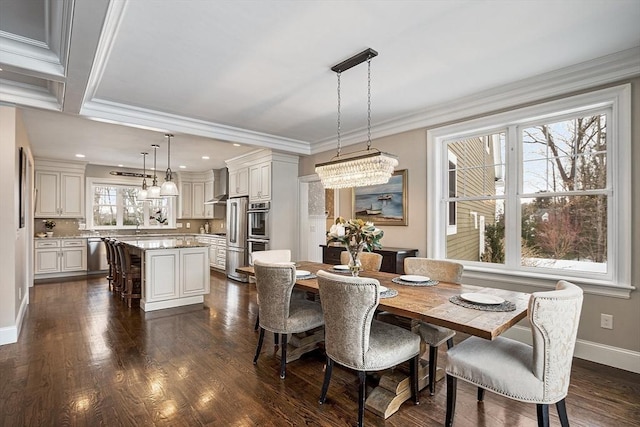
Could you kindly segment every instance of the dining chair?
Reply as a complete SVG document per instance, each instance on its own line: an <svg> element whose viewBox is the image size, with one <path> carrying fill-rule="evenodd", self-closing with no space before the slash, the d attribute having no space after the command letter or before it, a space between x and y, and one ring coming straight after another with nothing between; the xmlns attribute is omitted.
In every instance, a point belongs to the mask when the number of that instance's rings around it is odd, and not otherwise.
<svg viewBox="0 0 640 427"><path fill-rule="evenodd" d="M418 257L407 257L404 261L404 270L406 274L427 276L431 279L451 283L460 284L463 271L463 265L455 262ZM421 322L419 326L419 332L422 338L429 346L429 382L428 384L430 395L434 395L435 391L435 383L437 365L438 347L446 342L448 349L452 348L455 331L447 328L424 322Z"/></svg>
<svg viewBox="0 0 640 427"><path fill-rule="evenodd" d="M418 404L418 368L420 348L420 338L416 334L397 326L375 320L374 314L379 302L380 285L378 280L370 278L345 276L333 274L321 270L317 273L320 298L325 321L325 348L327 359L324 379L319 404L325 403L334 362L358 372L359 384L359 396L358 425L363 426L366 389L366 372L381 371L393 367L406 361L410 361L410 377L411 391L415 404Z"/></svg>
<svg viewBox="0 0 640 427"><path fill-rule="evenodd" d="M307 331L323 325L324 321L320 304L316 302L300 298L292 298L292 291L296 281L296 270L295 265L291 264L264 263L260 261L254 260L254 265L257 293L260 301L259 308L259 320L260 334L253 363L256 364L262 347L265 329L280 335L281 349L281 357L280 378L284 379L286 374L286 357L288 341L288 335Z"/></svg>
<svg viewBox="0 0 640 427"><path fill-rule="evenodd" d="M458 344L447 352L446 376L447 380L447 393L446 426L452 426L455 411L457 378L478 386L478 401L483 401L485 389L506 397L523 402L536 403L538 426L549 426L549 404L556 404L561 425L565 427L569 426L565 403L570 381L571 368L583 298L583 292L581 288L569 282L561 280L557 283L555 291L538 292L531 294L528 306L528 319L531 326L533 346L500 336L491 341L476 337L471 337Z"/></svg>
<svg viewBox="0 0 640 427"><path fill-rule="evenodd" d="M252 266L255 260L266 263L270 263L291 262L291 251L288 249L283 249L281 250L275 250L255 251L250 254L250 263ZM306 292L294 289L292 295L293 297L300 298L306 298ZM258 332L259 326L259 315L257 315L254 330ZM255 277L249 277L250 282L255 283ZM257 303L259 306L259 298L257 298ZM276 339L276 346L278 343Z"/></svg>
<svg viewBox="0 0 640 427"><path fill-rule="evenodd" d="M383 260L383 256L377 253L364 251L357 257L361 260L362 271L380 271L381 265ZM342 251L340 255L340 260L341 264L346 265L350 262L350 255L348 251Z"/></svg>

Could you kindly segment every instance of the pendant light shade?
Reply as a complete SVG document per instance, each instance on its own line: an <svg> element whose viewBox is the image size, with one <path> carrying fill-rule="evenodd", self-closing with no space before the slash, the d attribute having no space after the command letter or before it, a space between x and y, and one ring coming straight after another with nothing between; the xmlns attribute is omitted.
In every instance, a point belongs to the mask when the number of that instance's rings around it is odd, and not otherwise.
<svg viewBox="0 0 640 427"><path fill-rule="evenodd" d="M161 197L160 193L161 189L157 184L156 165L156 156L159 145L155 144L151 145L154 150L154 170L153 181L152 186L148 188L147 193L147 199L160 199Z"/></svg>
<svg viewBox="0 0 640 427"><path fill-rule="evenodd" d="M368 49L332 67L332 71L337 73L338 112L337 127L337 135L338 145L337 154L328 162L316 164L315 170L320 178L324 188L333 189L360 187L387 183L393 174L398 162L397 157L371 147L371 59L378 55L374 49ZM341 73L365 61L368 63L368 90L367 109L368 115L367 138L367 149L345 155L341 155L341 138L340 107L341 103L340 92L340 79Z"/></svg>
<svg viewBox="0 0 640 427"><path fill-rule="evenodd" d="M148 190L147 191L146 176L146 156L149 154L146 152L142 152L143 158L143 179L141 188L138 192L137 198L139 201L143 201L147 200Z"/></svg>
<svg viewBox="0 0 640 427"><path fill-rule="evenodd" d="M168 164L165 176L165 181L162 185L160 192L160 195L164 197L173 197L178 196L179 192L176 184L172 180L172 172L170 166L170 151L171 153L170 142L173 135L171 134L165 134L168 140Z"/></svg>

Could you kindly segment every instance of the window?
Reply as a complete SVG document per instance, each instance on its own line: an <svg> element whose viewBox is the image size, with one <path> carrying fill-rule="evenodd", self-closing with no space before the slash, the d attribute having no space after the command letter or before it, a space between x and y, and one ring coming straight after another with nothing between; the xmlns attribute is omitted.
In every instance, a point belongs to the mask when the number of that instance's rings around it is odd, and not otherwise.
<svg viewBox="0 0 640 427"><path fill-rule="evenodd" d="M91 203L90 210L91 214L88 226L92 229L137 228L157 228L168 225L175 226L175 219L173 202L171 198L159 199L145 202L137 200L138 187L125 184L98 182L91 182L89 186Z"/></svg>
<svg viewBox="0 0 640 427"><path fill-rule="evenodd" d="M552 279L564 278L582 283L630 288L630 240L619 237L630 234L630 188L625 183L630 178L630 89L626 86L595 92L428 131L429 156L429 206L438 206L434 215L430 215L428 256L461 261L468 270ZM451 234L452 223L457 231Z"/></svg>

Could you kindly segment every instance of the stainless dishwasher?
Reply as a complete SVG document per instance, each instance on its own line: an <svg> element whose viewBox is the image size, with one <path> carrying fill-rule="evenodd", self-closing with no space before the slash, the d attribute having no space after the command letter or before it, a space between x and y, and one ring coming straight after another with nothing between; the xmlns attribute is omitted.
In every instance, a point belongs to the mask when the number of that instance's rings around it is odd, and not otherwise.
<svg viewBox="0 0 640 427"><path fill-rule="evenodd" d="M108 265L106 251L106 247L100 237L89 237L87 240L87 273L92 274L102 272L108 270Z"/></svg>

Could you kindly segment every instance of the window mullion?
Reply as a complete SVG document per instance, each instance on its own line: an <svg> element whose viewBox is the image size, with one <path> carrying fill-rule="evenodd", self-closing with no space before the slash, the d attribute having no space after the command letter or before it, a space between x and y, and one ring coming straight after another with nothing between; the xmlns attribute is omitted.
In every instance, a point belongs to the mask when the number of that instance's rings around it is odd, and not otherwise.
<svg viewBox="0 0 640 427"><path fill-rule="evenodd" d="M521 249L520 245L521 227L521 221L520 196L522 185L522 177L520 173L520 166L522 159L522 153L519 148L521 143L521 138L518 134L518 130L517 126L513 125L507 127L506 138L506 159L507 177L505 185L505 202L504 206L505 224L505 266L510 269L516 269L520 267Z"/></svg>

